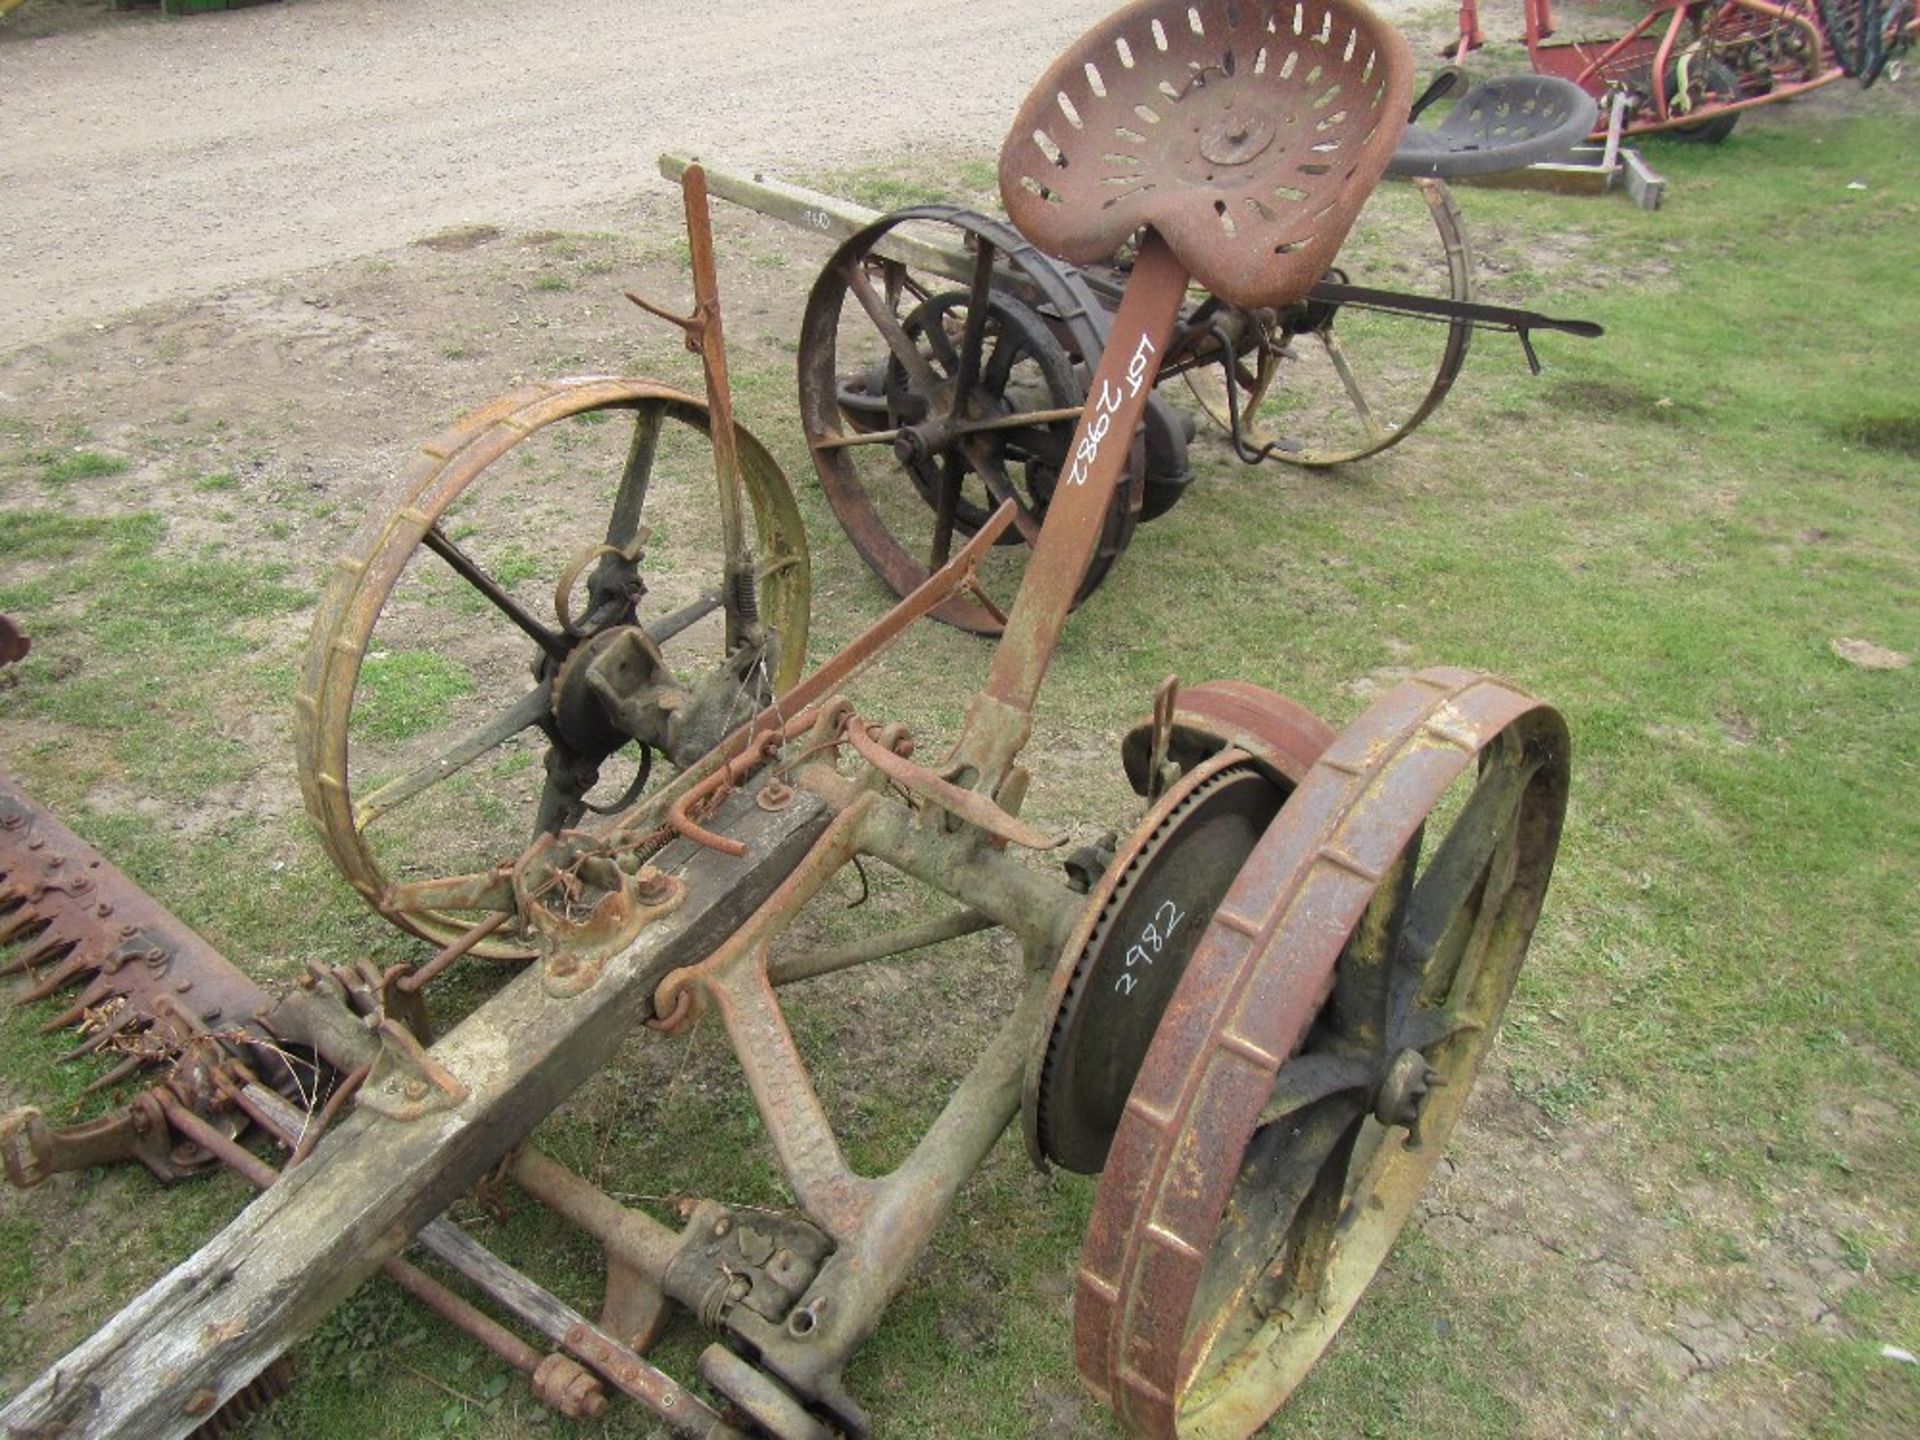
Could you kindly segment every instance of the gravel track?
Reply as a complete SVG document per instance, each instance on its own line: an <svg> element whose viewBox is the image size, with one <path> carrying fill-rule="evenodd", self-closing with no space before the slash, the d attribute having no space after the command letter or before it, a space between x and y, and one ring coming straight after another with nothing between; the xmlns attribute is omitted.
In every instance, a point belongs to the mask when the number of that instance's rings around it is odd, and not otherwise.
<svg viewBox="0 0 1920 1440"><path fill-rule="evenodd" d="M923 146L993 145L1034 77L1061 48L1113 5L1111 0L969 0L963 4L905 0L713 0L697 5L645 0L439 0L305 0L167 22L150 15L75 14L64 28L58 0L32 0L15 20L37 18L55 32L36 37L22 24L0 32L0 350L137 306L387 249L460 222L559 227L587 225L659 182L653 163L663 149L690 149L737 164L832 167Z"/></svg>
<svg viewBox="0 0 1920 1440"><path fill-rule="evenodd" d="M520 226L578 223L656 180L653 159L664 148L691 148L742 163L840 164L892 149L947 141L991 143L1044 61L1108 7L1105 0L975 0L965 5L869 0L857 8L821 0L663 4L656 0L434 0L304 0L172 22L141 18L36 40L0 39L0 196L0 348L124 308L388 248L455 223L477 221Z"/></svg>

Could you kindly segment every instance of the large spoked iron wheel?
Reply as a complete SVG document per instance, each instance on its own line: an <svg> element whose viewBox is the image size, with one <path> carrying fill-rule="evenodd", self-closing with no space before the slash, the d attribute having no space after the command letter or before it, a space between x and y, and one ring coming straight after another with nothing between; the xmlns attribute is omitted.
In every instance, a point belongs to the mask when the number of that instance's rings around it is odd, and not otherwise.
<svg viewBox="0 0 1920 1440"><path fill-rule="evenodd" d="M1367 458L1400 442L1439 407L1462 368L1473 331L1470 320L1422 318L1356 306L1321 304L1311 297L1286 310L1249 313L1230 376L1243 439L1275 460L1310 467L1325 467ZM1464 303L1474 298L1473 261L1464 224L1448 186L1434 178L1380 184L1370 197L1327 279ZM1232 433L1227 374L1215 363L1191 368L1186 377L1195 399L1218 428Z"/></svg>
<svg viewBox="0 0 1920 1440"><path fill-rule="evenodd" d="M776 463L755 438L737 427L764 648L727 655L716 479L707 407L695 397L642 380L593 377L527 387L474 412L427 446L389 509L337 564L316 618L296 711L297 765L306 806L332 863L376 911L406 931L443 944L477 922L419 897L423 882L484 870L520 853L532 837L620 809L640 796L662 755L614 722L602 660L625 633L652 681L702 695L708 728L741 719L798 680L804 666L810 591L809 561L799 509ZM525 953L503 939L484 941L476 953L511 959Z"/></svg>
<svg viewBox="0 0 1920 1440"><path fill-rule="evenodd" d="M1076 1292L1076 1347L1081 1373L1134 1433L1160 1437L1246 1437L1296 1388L1363 1293L1404 1224L1459 1118L1510 997L1551 873L1567 795L1568 739L1559 714L1498 682L1465 671L1430 670L1390 692L1322 754L1253 851L1198 942L1122 1113L1098 1191Z"/></svg>
<svg viewBox="0 0 1920 1440"><path fill-rule="evenodd" d="M1003 501L1016 504L1015 527L980 567L975 591L952 598L932 613L942 621L976 633L997 634L1066 463L1085 389L1085 358L1099 356L1107 319L1079 276L1050 260L1004 225L953 206L927 205L894 212L847 241L830 260L810 293L799 346L799 395L803 424L828 503L863 559L894 595L905 595L936 571ZM1075 602L1092 593L1129 540L1141 507L1145 455L1138 444Z"/></svg>

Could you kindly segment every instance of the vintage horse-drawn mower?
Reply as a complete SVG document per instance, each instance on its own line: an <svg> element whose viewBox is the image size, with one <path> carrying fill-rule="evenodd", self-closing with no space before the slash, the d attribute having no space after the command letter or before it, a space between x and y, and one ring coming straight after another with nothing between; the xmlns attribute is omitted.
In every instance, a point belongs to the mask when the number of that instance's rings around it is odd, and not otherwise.
<svg viewBox="0 0 1920 1440"><path fill-rule="evenodd" d="M120 1111L63 1131L30 1110L6 1118L0 1151L15 1184L125 1157L169 1178L222 1162L266 1188L245 1213L0 1410L9 1436L183 1435L256 1401L279 1356L378 1270L516 1366L564 1414L594 1414L616 1388L681 1435L814 1437L871 1430L844 1373L977 1166L1016 1120L1034 1161L1100 1176L1075 1288L1075 1354L1088 1387L1134 1434L1237 1437L1256 1430L1307 1373L1381 1265L1458 1120L1511 993L1549 881L1567 794L1569 743L1559 715L1499 679L1430 669L1384 695L1344 732L1261 685L1231 679L1162 688L1120 755L1146 810L1128 836L1075 851L1020 816L1041 682L1100 538L1191 279L1246 310L1293 306L1323 275L1407 121L1413 77L1402 38L1352 0L1141 0L1096 27L1041 78L1001 154L1002 191L1022 243L1080 265L1133 243L1131 270L987 678L945 750L847 699L849 683L920 620L970 589L978 562L1017 521L1001 502L875 626L808 672L808 553L793 500L767 452L732 421L702 172L685 177L696 306L680 323L705 363L704 400L644 380L577 379L515 391L429 443L394 508L338 566L319 609L295 718L302 792L330 857L378 912L439 948L419 965L341 967L270 997L10 784L0 789L0 933L34 1000L64 996L89 1048L162 1073ZM884 1176L851 1167L781 1009L784 986L986 927L1008 935L1010 1013L909 1156ZM793 1200L779 1213L690 1201L671 1224L620 1202L540 1150L534 1128L645 1024L672 1036L702 1020L725 1028ZM384 626L418 618L425 570L512 626L532 683L456 743L382 774L363 746ZM629 421L603 532L559 566L550 621L476 558L463 497L558 421L611 414ZM510 1181L597 1239L607 1258L604 1304L589 1320L442 1215L486 1177ZM506 860L461 870L403 832L472 766L523 735L545 746L527 847ZM840 950L783 945L811 900L862 860L951 899L944 917ZM663 444L710 443L723 537L711 571L694 581L656 565L654 469ZM953 387L982 384L996 246L980 246L955 321ZM442 1035L427 1009L437 976L492 960L523 962L490 998ZM675 1309L711 1331L697 1389L664 1375L646 1355ZM885 334L891 312L853 266L844 285ZM935 524L956 526L952 484L935 488ZM436 1260L445 1281L405 1259L411 1246Z"/></svg>

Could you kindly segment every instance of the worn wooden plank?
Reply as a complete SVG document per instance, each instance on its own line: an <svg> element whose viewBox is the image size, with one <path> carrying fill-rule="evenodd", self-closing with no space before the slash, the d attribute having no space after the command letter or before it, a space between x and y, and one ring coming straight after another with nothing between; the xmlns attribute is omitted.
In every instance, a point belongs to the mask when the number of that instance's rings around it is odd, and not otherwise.
<svg viewBox="0 0 1920 1440"><path fill-rule="evenodd" d="M1527 189L1577 195L1603 195L1622 188L1640 209L1659 209L1666 182L1652 170L1636 150L1622 147L1614 166L1606 166L1602 146L1575 146L1567 162L1535 164L1510 170L1454 179L1448 183L1486 188Z"/></svg>
<svg viewBox="0 0 1920 1440"><path fill-rule="evenodd" d="M0 1434L84 1440L108 1436L163 1440L186 1435L305 1333L516 1145L566 1096L611 1059L618 1045L647 1015L659 980L673 967L699 959L742 921L789 872L826 823L823 803L803 793L783 811L763 812L744 794L733 796L718 822L753 849L740 861L678 841L654 861L687 881L688 899L608 963L599 984L577 997L554 997L532 966L432 1048L432 1057L468 1087L464 1102L413 1121L394 1121L361 1106L339 1123L306 1162L286 1175L195 1255L174 1269L0 1410Z"/></svg>
<svg viewBox="0 0 1920 1440"><path fill-rule="evenodd" d="M882 213L846 200L792 184L715 169L703 162L709 193L837 243L850 237L880 218ZM918 270L969 283L973 272L973 258L960 246L935 243L897 228L875 246L875 253ZM676 183L694 159L666 153L659 158L660 174Z"/></svg>

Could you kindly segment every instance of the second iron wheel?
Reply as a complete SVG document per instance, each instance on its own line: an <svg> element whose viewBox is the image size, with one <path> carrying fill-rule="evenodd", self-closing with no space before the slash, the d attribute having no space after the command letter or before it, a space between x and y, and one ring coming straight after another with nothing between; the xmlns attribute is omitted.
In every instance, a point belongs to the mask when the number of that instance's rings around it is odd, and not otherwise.
<svg viewBox="0 0 1920 1440"><path fill-rule="evenodd" d="M1015 528L980 568L976 590L950 599L933 612L938 619L979 634L998 634L1048 506L1084 400L1086 366L1099 359L1105 315L1077 274L1041 255L1005 225L950 205L926 205L893 212L847 241L830 259L809 296L800 344L799 389L803 424L827 500L864 561L895 595L905 595L927 578L1002 502L1016 506ZM1092 594L1128 542L1142 506L1144 451L1138 441L1076 599Z"/></svg>

